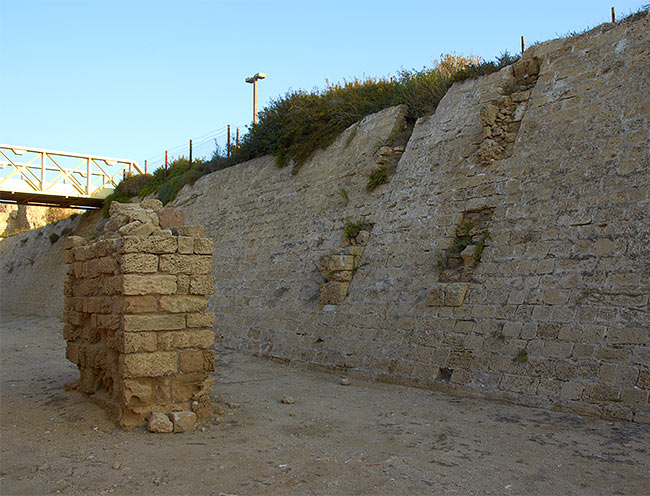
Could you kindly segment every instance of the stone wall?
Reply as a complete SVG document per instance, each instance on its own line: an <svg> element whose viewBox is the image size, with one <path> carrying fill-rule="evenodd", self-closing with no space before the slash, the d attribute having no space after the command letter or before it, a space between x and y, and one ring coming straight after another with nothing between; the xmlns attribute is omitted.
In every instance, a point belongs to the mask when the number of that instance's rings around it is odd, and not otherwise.
<svg viewBox="0 0 650 496"><path fill-rule="evenodd" d="M207 373L214 370L213 331L214 315L204 313L207 303L205 295L213 290L214 278L211 274L212 241L205 237L203 227L182 225L182 212L163 208L159 200L146 200L142 205L112 203L110 218L99 225L100 234L95 240L72 236L66 239L64 258L69 267L65 287L64 337L67 342L66 357L78 366L81 376L75 387L103 405L121 426L128 429L142 424L154 414L172 414L173 422L157 416L154 429L185 430L193 425L195 416L206 418L212 415L208 394L212 379Z"/></svg>
<svg viewBox="0 0 650 496"><path fill-rule="evenodd" d="M650 361L649 337L650 251L649 203L650 80L648 15L640 15L623 23L603 25L577 37L552 41L528 49L522 62L487 77L453 85L433 115L419 120L389 183L367 193L368 174L376 167L377 153L405 127L404 108L387 109L351 127L329 149L318 152L295 177L266 157L206 176L182 191L176 201L191 222L203 224L216 242L213 270L217 283L208 307L217 314L215 330L221 344L263 357L300 362L408 385L606 418L649 423ZM373 226L361 259L336 299L321 301L321 285L328 281L319 262L342 254L341 238L346 220L367 222Z"/></svg>

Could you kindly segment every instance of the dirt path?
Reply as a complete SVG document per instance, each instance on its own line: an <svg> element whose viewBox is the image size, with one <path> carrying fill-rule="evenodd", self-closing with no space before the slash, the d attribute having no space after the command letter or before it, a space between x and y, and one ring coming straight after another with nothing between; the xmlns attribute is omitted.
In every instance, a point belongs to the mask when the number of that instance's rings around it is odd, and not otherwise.
<svg viewBox="0 0 650 496"><path fill-rule="evenodd" d="M451 398L427 391L352 379L352 386L340 386L338 376L281 365L226 351L218 352L214 398L227 406L217 422L205 424L203 430L190 434L153 435L141 430L127 433L115 429L100 409L79 393L64 391L63 384L77 379L76 368L64 360L64 343L60 336L61 322L39 318L4 316L0 321L1 351L1 439L0 494L203 494L207 495L326 494L647 494L650 487L650 428L627 423L614 423L489 402ZM294 397L295 404L279 403L285 394Z"/></svg>

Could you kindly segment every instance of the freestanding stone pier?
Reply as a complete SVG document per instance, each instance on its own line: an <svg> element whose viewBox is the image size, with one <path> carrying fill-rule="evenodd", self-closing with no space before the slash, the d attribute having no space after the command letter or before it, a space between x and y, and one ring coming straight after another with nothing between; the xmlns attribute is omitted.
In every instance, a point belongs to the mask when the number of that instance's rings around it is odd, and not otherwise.
<svg viewBox="0 0 650 496"><path fill-rule="evenodd" d="M74 386L101 404L122 428L129 429L143 424L154 414L171 414L175 431L191 429L196 418L209 418L212 414L209 392L212 380L208 373L214 370L214 352L210 348L214 340L214 314L205 314L207 303L205 295L213 292L215 278L211 275L212 259L212 240L205 237L203 226L183 226L182 211L162 207L158 200L146 200L140 204L111 204L109 220L99 226L96 239L66 238L65 262L69 264L68 278L65 284L64 338L67 342L67 358L78 366L81 378Z"/></svg>

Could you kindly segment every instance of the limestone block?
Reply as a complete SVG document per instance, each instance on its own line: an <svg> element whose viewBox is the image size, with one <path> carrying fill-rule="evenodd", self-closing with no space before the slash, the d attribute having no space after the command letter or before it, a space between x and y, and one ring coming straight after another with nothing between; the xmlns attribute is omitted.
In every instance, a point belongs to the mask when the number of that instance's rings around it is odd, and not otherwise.
<svg viewBox="0 0 650 496"><path fill-rule="evenodd" d="M166 253L175 253L177 250L177 240L175 237L165 236L150 236L146 237L132 236L126 236L122 239L121 250L122 253L130 253L135 252L161 254Z"/></svg>
<svg viewBox="0 0 650 496"><path fill-rule="evenodd" d="M158 377L170 375L178 372L178 357L176 352L164 351L158 351L150 353L141 353L125 354L120 356L120 371L124 378L145 377Z"/></svg>
<svg viewBox="0 0 650 496"><path fill-rule="evenodd" d="M188 374L174 375L171 379L172 402L180 402L192 400L196 400L202 396L208 393L213 382L213 378L203 373L192 373Z"/></svg>
<svg viewBox="0 0 650 496"><path fill-rule="evenodd" d="M216 280L214 276L210 275L200 275L191 277L189 292L195 295L200 295L213 294Z"/></svg>
<svg viewBox="0 0 650 496"><path fill-rule="evenodd" d="M203 314L205 313L199 313L193 314L187 314L187 327L192 328L196 328L201 327L206 328L210 328L214 327L215 319L215 314L213 313Z"/></svg>
<svg viewBox="0 0 650 496"><path fill-rule="evenodd" d="M181 273L190 274L207 274L211 272L212 264L211 256L207 255L193 255L171 254L169 255L161 255L159 268L161 272L175 274Z"/></svg>
<svg viewBox="0 0 650 496"><path fill-rule="evenodd" d="M194 238L186 236L178 236L178 253L183 254L194 254Z"/></svg>
<svg viewBox="0 0 650 496"><path fill-rule="evenodd" d="M328 281L351 282L353 275L353 271L345 270L341 270L339 271L333 271L329 272L326 278Z"/></svg>
<svg viewBox="0 0 650 496"><path fill-rule="evenodd" d="M615 345L630 344L635 344L646 345L650 342L649 333L649 328L637 327L626 327L628 328L616 329L610 329L607 334L607 342Z"/></svg>
<svg viewBox="0 0 650 496"><path fill-rule="evenodd" d="M163 205L161 201L157 199L145 199L139 204L142 208L156 211L162 209Z"/></svg>
<svg viewBox="0 0 650 496"><path fill-rule="evenodd" d="M134 315L125 315L122 317L123 323L123 330L126 332L131 332L169 330L177 330L185 328L185 315L181 314L138 314Z"/></svg>
<svg viewBox="0 0 650 496"><path fill-rule="evenodd" d="M66 345L66 359L75 364L79 364L79 346L77 343L69 342Z"/></svg>
<svg viewBox="0 0 650 496"><path fill-rule="evenodd" d="M185 373L196 372L209 372L214 371L214 350L189 350L180 352L180 371Z"/></svg>
<svg viewBox="0 0 650 496"><path fill-rule="evenodd" d="M205 329L190 329L192 330L169 331L159 332L155 333L157 337L157 348L164 351L169 350L177 350L189 348L208 348L214 343L215 335L213 331Z"/></svg>
<svg viewBox="0 0 650 496"><path fill-rule="evenodd" d="M158 350L157 332L125 332L120 334L119 343L120 341L119 350L120 352L125 353L151 352Z"/></svg>
<svg viewBox="0 0 650 496"><path fill-rule="evenodd" d="M214 416L214 410L209 396L205 395L197 400L193 401L191 407L193 412L196 413L198 419L208 419Z"/></svg>
<svg viewBox="0 0 650 496"><path fill-rule="evenodd" d="M191 276L186 274L177 274L177 289L176 294L188 294L190 287Z"/></svg>
<svg viewBox="0 0 650 496"><path fill-rule="evenodd" d="M477 249L477 245L467 245L460 254L461 258L462 256L463 263L465 267L470 269L475 266L475 254Z"/></svg>
<svg viewBox="0 0 650 496"><path fill-rule="evenodd" d="M213 243L212 239L208 238L194 238L194 254L213 254Z"/></svg>
<svg viewBox="0 0 650 496"><path fill-rule="evenodd" d="M427 296L427 306L438 307L444 306L444 289L442 285L438 285L438 286L432 289Z"/></svg>
<svg viewBox="0 0 650 496"><path fill-rule="evenodd" d="M332 304L336 305L342 303L346 296L350 284L346 282L340 282L332 281L321 284L320 289L320 302L325 305Z"/></svg>
<svg viewBox="0 0 650 496"><path fill-rule="evenodd" d="M169 414L171 418L174 426L173 431L175 433L190 432L194 431L196 424L196 420L197 418L195 412L188 412L173 412Z"/></svg>
<svg viewBox="0 0 650 496"><path fill-rule="evenodd" d="M468 289L468 283L447 283L445 284L441 284L444 294L444 305L457 307L462 305L466 294Z"/></svg>
<svg viewBox="0 0 650 496"><path fill-rule="evenodd" d="M334 255L330 257L328 265L328 269L330 272L341 271L349 271L353 270L354 266L354 257L350 255Z"/></svg>
<svg viewBox="0 0 650 496"><path fill-rule="evenodd" d="M144 237L148 236L154 232L155 227L152 223L148 222L142 222L136 220L125 225L119 228L118 231L122 236L140 236Z"/></svg>
<svg viewBox="0 0 650 496"><path fill-rule="evenodd" d="M362 230L357 234L356 239L356 244L364 246L369 242L370 238L370 233L366 230Z"/></svg>
<svg viewBox="0 0 650 496"><path fill-rule="evenodd" d="M205 230L203 226L178 226L174 228L173 227L172 231L175 235L180 236L188 236L196 238L205 238L206 234L205 235Z"/></svg>
<svg viewBox="0 0 650 496"><path fill-rule="evenodd" d="M207 300L204 296L186 295L173 295L169 296L160 296L160 307L162 311L177 313L200 312L204 311L207 305Z"/></svg>
<svg viewBox="0 0 650 496"><path fill-rule="evenodd" d="M94 326L100 329L115 330L119 329L121 323L121 319L120 315L116 314L98 314L93 315L94 321Z"/></svg>
<svg viewBox="0 0 650 496"><path fill-rule="evenodd" d="M155 379L150 379L127 379L121 382L121 400L125 405L130 407L156 404L157 400Z"/></svg>
<svg viewBox="0 0 650 496"><path fill-rule="evenodd" d="M155 254L139 253L125 253L120 258L120 269L123 274L134 273L150 273L157 272L158 268L158 258Z"/></svg>
<svg viewBox="0 0 650 496"><path fill-rule="evenodd" d="M164 229L167 228L173 228L184 225L184 212L181 210L168 207L156 210L159 219L160 227Z"/></svg>
<svg viewBox="0 0 650 496"><path fill-rule="evenodd" d="M170 419L166 414L160 413L152 413L148 422L148 428L149 432L156 433L171 433L174 429L174 425Z"/></svg>
<svg viewBox="0 0 650 496"><path fill-rule="evenodd" d="M617 387L599 384L587 384L583 394L584 399L591 401L618 401L620 398L620 393Z"/></svg>
<svg viewBox="0 0 650 496"><path fill-rule="evenodd" d="M65 238L64 243L64 249L66 250L70 250L77 247L82 246L86 244L86 239L82 237L78 236L69 236Z"/></svg>
<svg viewBox="0 0 650 496"><path fill-rule="evenodd" d="M118 296L114 297L113 306L113 311L117 313L131 314L142 313L152 313L158 311L158 300L156 296L150 295L142 295L140 296Z"/></svg>
<svg viewBox="0 0 650 496"><path fill-rule="evenodd" d="M174 294L177 290L177 284L176 279L173 275L157 274L148 275L126 274L122 277L122 289L124 295L140 295L163 294Z"/></svg>

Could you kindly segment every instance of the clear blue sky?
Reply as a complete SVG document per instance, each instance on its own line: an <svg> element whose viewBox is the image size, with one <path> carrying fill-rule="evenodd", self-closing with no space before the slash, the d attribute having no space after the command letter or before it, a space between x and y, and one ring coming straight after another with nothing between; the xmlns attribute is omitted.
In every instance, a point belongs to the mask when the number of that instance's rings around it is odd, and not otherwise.
<svg viewBox="0 0 650 496"><path fill-rule="evenodd" d="M258 84L260 107L291 89L310 89L357 76L387 76L400 70L427 67L443 53L474 54L490 60L505 50L518 52L522 34L529 44L609 21L612 5L620 17L642 6L647 0L484 1L382 0L256 0L240 1L176 0L0 0L0 143L4 143L132 159L141 163L192 139L220 134L228 123L245 127L252 121L252 87L243 80L260 70L269 76ZM213 148L210 140L197 151L207 153Z"/></svg>

